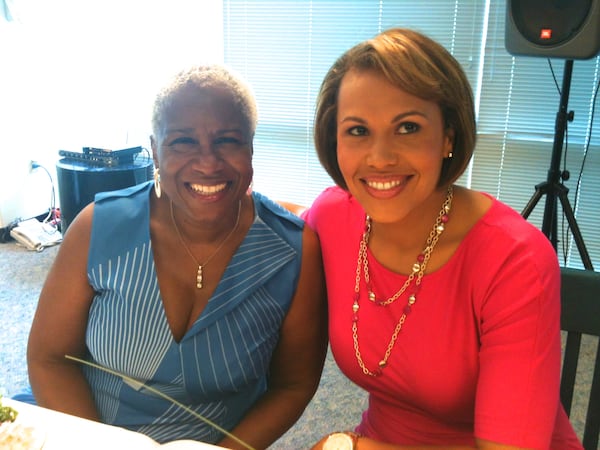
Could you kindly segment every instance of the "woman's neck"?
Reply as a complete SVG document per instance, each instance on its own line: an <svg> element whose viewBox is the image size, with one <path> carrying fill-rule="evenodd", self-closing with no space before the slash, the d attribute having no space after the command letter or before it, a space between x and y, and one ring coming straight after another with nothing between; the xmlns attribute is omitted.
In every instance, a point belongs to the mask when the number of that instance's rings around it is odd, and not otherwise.
<svg viewBox="0 0 600 450"><path fill-rule="evenodd" d="M446 223L440 223L438 218L442 216L442 206L447 198L447 191L444 190L431 196L421 207L417 208L401 220L393 223L383 223L373 222L369 242L369 250L381 264L393 271L406 274L410 272L419 254L421 254L426 246L428 238L437 232L433 230L441 225L445 229ZM443 240L443 233L439 235L439 241ZM451 210L447 217L453 216ZM435 245L440 246L441 241ZM435 248L434 254L439 249Z"/></svg>

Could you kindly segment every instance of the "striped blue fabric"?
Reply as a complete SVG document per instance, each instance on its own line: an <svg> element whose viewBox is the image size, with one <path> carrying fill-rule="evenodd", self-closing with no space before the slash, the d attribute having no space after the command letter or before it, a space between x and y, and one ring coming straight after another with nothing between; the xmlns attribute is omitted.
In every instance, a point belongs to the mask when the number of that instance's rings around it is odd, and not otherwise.
<svg viewBox="0 0 600 450"><path fill-rule="evenodd" d="M302 222L259 194L254 193L255 220L246 237L234 255L206 308L180 342L174 340L166 320L154 265L149 229L149 194L152 182L97 197L92 231L88 269L89 280L97 293L90 310L86 341L91 361L134 378L136 383L127 383L120 378L92 368L84 368L103 421L145 433L160 442L186 438L215 443L222 437L219 432L149 390L150 387L172 397L226 429L232 429L248 409L265 391L270 358L278 340L279 329L291 302L298 280L301 258Z"/></svg>

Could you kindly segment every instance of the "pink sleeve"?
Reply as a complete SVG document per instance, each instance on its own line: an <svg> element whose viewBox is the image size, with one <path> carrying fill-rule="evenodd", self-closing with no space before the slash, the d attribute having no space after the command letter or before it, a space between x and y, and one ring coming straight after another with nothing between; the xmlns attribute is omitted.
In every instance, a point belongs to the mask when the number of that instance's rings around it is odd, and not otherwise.
<svg viewBox="0 0 600 450"><path fill-rule="evenodd" d="M542 238L527 242L528 250L514 253L515 257L504 261L502 268L494 273L482 294L480 325L480 371L477 389L475 419L475 435L480 438L502 442L517 442L522 446L534 448L549 448L550 442L555 424L559 402L560 361L561 356L560 337L560 272L555 252Z"/></svg>
<svg viewBox="0 0 600 450"><path fill-rule="evenodd" d="M325 189L314 201L311 206L302 212L301 217L318 235L319 233L319 226L321 221L328 220L324 217L331 212L331 208L328 207L342 198L348 199L349 194L338 187L333 186Z"/></svg>

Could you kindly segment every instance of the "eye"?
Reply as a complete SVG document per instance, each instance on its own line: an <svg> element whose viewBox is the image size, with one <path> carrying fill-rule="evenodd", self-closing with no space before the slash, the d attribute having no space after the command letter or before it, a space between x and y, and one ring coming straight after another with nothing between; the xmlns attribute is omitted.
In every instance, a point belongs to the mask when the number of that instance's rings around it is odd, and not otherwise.
<svg viewBox="0 0 600 450"><path fill-rule="evenodd" d="M420 130L421 126L418 124L414 122L402 122L397 129L398 134L409 134L414 133Z"/></svg>
<svg viewBox="0 0 600 450"><path fill-rule="evenodd" d="M215 139L214 142L217 145L241 145L244 143L239 138L231 136L222 136Z"/></svg>
<svg viewBox="0 0 600 450"><path fill-rule="evenodd" d="M178 137L174 139L168 144L168 148L178 153L188 153L192 151L196 148L197 144L197 140L193 138L184 136L182 137Z"/></svg>
<svg viewBox="0 0 600 450"><path fill-rule="evenodd" d="M364 136L368 134L367 128L363 126L356 126L348 129L347 132L349 135L356 136Z"/></svg>

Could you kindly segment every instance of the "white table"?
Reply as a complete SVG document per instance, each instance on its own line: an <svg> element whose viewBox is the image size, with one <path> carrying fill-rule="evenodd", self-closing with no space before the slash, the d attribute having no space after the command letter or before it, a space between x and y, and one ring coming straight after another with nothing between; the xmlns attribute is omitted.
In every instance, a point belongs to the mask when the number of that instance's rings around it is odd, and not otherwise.
<svg viewBox="0 0 600 450"><path fill-rule="evenodd" d="M9 399L3 398L1 404L13 407L18 413L16 423L35 428L45 434L44 450L139 450L163 448L167 450L198 450L223 449L221 447L194 441L178 441L167 444L161 446L145 435L122 428L93 421Z"/></svg>

